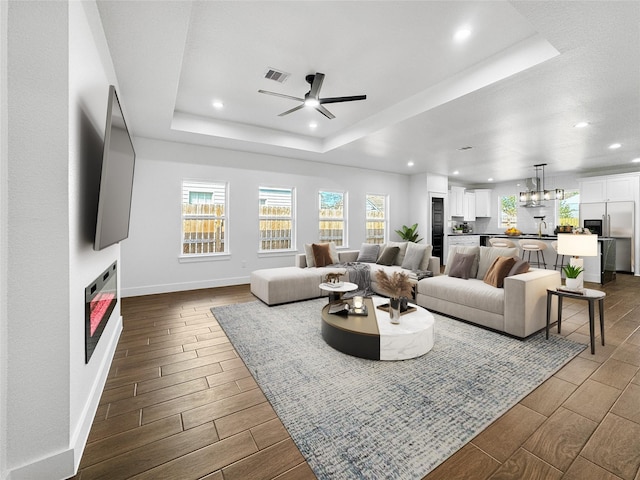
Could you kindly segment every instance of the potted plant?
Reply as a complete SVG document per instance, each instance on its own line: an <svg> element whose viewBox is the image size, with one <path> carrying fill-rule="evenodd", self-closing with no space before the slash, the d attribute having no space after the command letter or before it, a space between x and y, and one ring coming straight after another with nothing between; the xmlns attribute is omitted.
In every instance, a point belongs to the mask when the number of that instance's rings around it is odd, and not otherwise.
<svg viewBox="0 0 640 480"><path fill-rule="evenodd" d="M418 239L419 235L417 231L418 224L417 223L409 227L403 225L401 230L394 231L404 240L415 243L419 243L423 239Z"/></svg>
<svg viewBox="0 0 640 480"><path fill-rule="evenodd" d="M584 270L582 267L569 264L563 267L562 269L566 276L566 287L572 289L578 289L580 284L578 277Z"/></svg>

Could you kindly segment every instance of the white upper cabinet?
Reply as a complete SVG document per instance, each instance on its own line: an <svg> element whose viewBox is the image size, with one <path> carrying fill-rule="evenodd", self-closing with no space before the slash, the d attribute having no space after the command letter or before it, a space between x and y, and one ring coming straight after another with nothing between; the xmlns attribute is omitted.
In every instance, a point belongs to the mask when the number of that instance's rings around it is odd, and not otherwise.
<svg viewBox="0 0 640 480"><path fill-rule="evenodd" d="M491 202L492 190L488 189L477 189L474 191L475 195L475 217L492 217Z"/></svg>
<svg viewBox="0 0 640 480"><path fill-rule="evenodd" d="M629 176L621 176L597 177L580 180L580 199L581 203L620 201L632 201L636 199L640 187L639 182L639 177L634 174Z"/></svg>
<svg viewBox="0 0 640 480"><path fill-rule="evenodd" d="M464 204L463 213L464 221L476 221L476 205L475 194L470 192L464 192Z"/></svg>
<svg viewBox="0 0 640 480"><path fill-rule="evenodd" d="M451 186L449 193L449 213L451 217L464 217L464 198L465 188L457 186Z"/></svg>

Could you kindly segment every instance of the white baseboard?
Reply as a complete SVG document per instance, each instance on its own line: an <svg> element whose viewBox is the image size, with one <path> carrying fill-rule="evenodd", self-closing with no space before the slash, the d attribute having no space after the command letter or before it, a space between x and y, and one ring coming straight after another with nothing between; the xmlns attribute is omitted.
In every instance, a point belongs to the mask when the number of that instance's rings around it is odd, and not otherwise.
<svg viewBox="0 0 640 480"><path fill-rule="evenodd" d="M243 277L236 277L193 282L187 282L167 284L162 284L138 287L121 287L121 297L130 297L182 291L194 290L219 287L248 284L250 280L248 275Z"/></svg>

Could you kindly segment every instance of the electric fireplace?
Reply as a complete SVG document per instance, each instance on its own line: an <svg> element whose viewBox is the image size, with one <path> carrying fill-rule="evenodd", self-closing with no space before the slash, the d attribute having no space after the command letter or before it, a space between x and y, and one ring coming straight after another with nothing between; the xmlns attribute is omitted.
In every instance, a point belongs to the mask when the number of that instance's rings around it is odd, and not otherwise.
<svg viewBox="0 0 640 480"><path fill-rule="evenodd" d="M88 363L106 326L111 314L115 307L117 302L117 262L115 262L91 283L85 290L85 363Z"/></svg>

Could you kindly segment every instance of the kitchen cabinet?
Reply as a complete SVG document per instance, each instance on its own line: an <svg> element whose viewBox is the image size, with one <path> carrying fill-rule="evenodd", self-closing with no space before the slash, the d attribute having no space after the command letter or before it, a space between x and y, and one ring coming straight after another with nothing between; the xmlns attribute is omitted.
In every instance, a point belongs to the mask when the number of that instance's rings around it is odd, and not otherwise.
<svg viewBox="0 0 640 480"><path fill-rule="evenodd" d="M635 200L640 187L639 182L639 177L634 175L630 176L621 175L617 176L597 177L580 180L580 199L581 203L605 202L616 201L631 201Z"/></svg>
<svg viewBox="0 0 640 480"><path fill-rule="evenodd" d="M475 197L475 217L492 217L491 202L492 190L488 189L477 189L474 191Z"/></svg>
<svg viewBox="0 0 640 480"><path fill-rule="evenodd" d="M476 221L476 206L475 193L465 192L463 198L464 202L463 207L463 213L464 221Z"/></svg>
<svg viewBox="0 0 640 480"><path fill-rule="evenodd" d="M449 193L449 213L451 217L464 217L464 199L465 187L451 186Z"/></svg>

